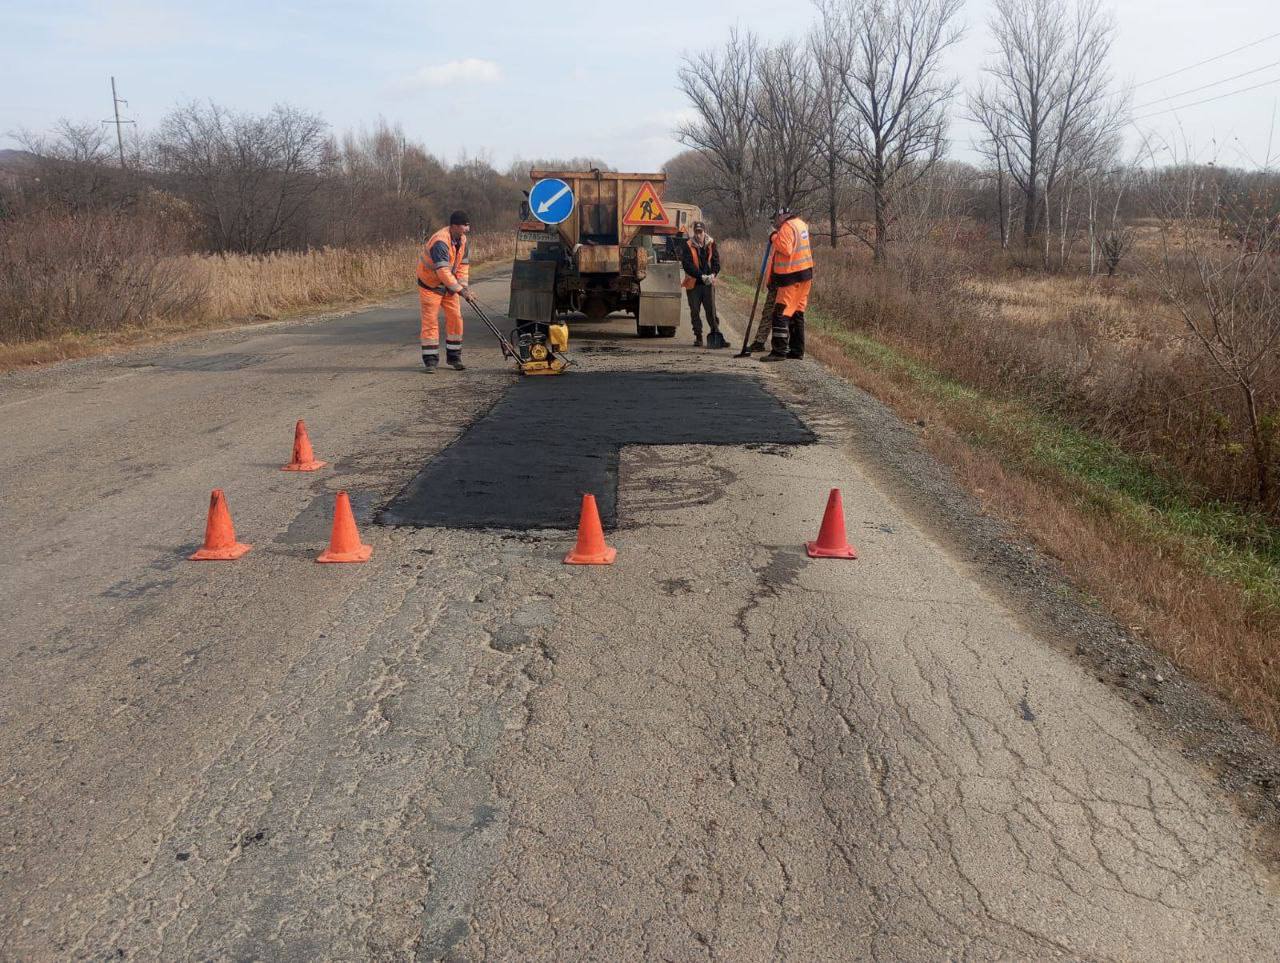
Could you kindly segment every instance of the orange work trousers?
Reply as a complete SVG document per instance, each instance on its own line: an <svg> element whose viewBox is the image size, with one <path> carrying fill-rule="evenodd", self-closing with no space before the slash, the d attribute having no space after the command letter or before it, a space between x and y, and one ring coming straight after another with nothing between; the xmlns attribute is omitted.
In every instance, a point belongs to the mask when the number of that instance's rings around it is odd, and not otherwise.
<svg viewBox="0 0 1280 963"><path fill-rule="evenodd" d="M791 317L806 310L812 284L812 280L806 280L790 285L778 287L776 297L776 303L782 316Z"/></svg>
<svg viewBox="0 0 1280 963"><path fill-rule="evenodd" d="M460 360L463 337L463 320L460 307L461 299L457 293L444 293L419 287L421 318L420 338L423 363L430 367L438 365L440 344L439 331L439 315L443 307L446 324L446 348L448 361Z"/></svg>

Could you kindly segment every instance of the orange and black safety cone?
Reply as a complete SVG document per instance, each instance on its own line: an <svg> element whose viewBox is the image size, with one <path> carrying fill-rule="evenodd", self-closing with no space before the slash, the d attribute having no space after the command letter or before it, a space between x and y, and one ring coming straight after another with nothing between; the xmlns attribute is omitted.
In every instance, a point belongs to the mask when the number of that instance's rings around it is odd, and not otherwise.
<svg viewBox="0 0 1280 963"><path fill-rule="evenodd" d="M251 550L251 545L237 542L234 529L223 490L215 488L212 492L207 518L205 538L202 547L189 557L190 560L235 560Z"/></svg>
<svg viewBox="0 0 1280 963"><path fill-rule="evenodd" d="M330 543L328 547L315 561L322 563L364 562L369 560L373 550L372 546L361 543L347 491L340 491L337 496Z"/></svg>
<svg viewBox="0 0 1280 963"><path fill-rule="evenodd" d="M830 492L826 508L817 540L807 543L807 552L810 558L826 558L857 559L857 553L853 546L848 543L840 490L834 487Z"/></svg>
<svg viewBox="0 0 1280 963"><path fill-rule="evenodd" d="M605 543L601 522L594 496L590 494L583 494L576 546L564 559L564 564L587 565L608 565L614 562L616 555L616 550Z"/></svg>
<svg viewBox="0 0 1280 963"><path fill-rule="evenodd" d="M316 459L303 420L298 420L295 427L295 436L291 463L281 467L283 471L308 472L324 467L327 463Z"/></svg>

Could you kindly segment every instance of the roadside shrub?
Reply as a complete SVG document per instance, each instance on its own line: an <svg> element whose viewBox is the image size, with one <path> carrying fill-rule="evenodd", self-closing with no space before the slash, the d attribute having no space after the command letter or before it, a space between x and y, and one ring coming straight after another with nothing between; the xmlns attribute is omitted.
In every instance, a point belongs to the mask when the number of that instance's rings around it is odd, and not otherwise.
<svg viewBox="0 0 1280 963"><path fill-rule="evenodd" d="M817 273L811 304L830 323L846 325L884 341L962 382L996 396L1019 400L1111 440L1210 496L1248 502L1255 496L1250 469L1249 423L1236 389L1189 341L1161 293L1136 278L1034 273L993 243L971 242L959 251L953 246L919 244L888 267L876 266L862 249L816 247ZM742 242L726 241L721 248L728 272L754 280L759 254ZM1260 406L1272 417L1272 431L1280 424L1280 372L1274 366L1259 375Z"/></svg>
<svg viewBox="0 0 1280 963"><path fill-rule="evenodd" d="M17 343L55 337L68 332L105 332L159 316L189 313L204 294L190 283L171 256L184 245L181 229L173 229L161 218L148 213L93 210L89 211L40 211L6 222L0 247L0 342Z"/></svg>
<svg viewBox="0 0 1280 963"><path fill-rule="evenodd" d="M206 325L246 318L272 318L284 312L384 295L412 288L419 243L413 240L348 248L330 248L256 255L187 253L188 226L173 210L151 207L138 211L39 212L6 221L0 248L0 343L14 346L74 334L100 334L127 328ZM472 262L509 259L515 254L512 232L493 232L472 237Z"/></svg>

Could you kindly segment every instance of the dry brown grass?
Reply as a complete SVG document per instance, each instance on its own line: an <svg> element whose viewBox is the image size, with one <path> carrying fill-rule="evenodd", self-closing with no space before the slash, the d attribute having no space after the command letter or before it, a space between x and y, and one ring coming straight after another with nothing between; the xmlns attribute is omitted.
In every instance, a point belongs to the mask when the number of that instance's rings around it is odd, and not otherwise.
<svg viewBox="0 0 1280 963"><path fill-rule="evenodd" d="M1248 503L1250 469L1237 397L1208 368L1160 295L1133 272L1115 278L1043 273L1026 260L978 245L905 252L890 270L876 269L861 250L819 250L810 353L909 418L926 422L925 443L987 510L1024 532L1060 564L1067 577L1186 672L1224 696L1261 730L1280 738L1280 613L1274 530L1242 513L1233 523L1229 502ZM723 250L728 272L750 277L758 254L727 242ZM1145 229L1134 255L1151 257L1159 239ZM1093 460L1089 439L1098 439L1119 454ZM1206 245L1228 244L1200 225L1195 237ZM1273 411L1280 384L1268 385Z"/></svg>
<svg viewBox="0 0 1280 963"><path fill-rule="evenodd" d="M257 256L233 255L164 255L135 247L132 255L105 256L115 236L104 235L93 249L71 259L59 255L54 241L62 230L84 226L71 221L41 227L43 235L18 249L9 243L7 260L0 262L0 369L93 355L122 346L170 338L194 330L272 320L310 310L353 305L411 289L419 246L415 241L353 249L328 249ZM505 231L474 236L472 264L512 257L515 237Z"/></svg>
<svg viewBox="0 0 1280 963"><path fill-rule="evenodd" d="M975 244L904 249L890 270L876 269L863 250L817 248L818 272L812 302L816 310L930 365L961 382L1002 398L1018 398L1165 467L1170 476L1220 499L1246 501L1257 491L1248 420L1238 388L1207 359L1155 287L1133 272L1114 278L1022 271L1008 254L991 245ZM728 241L722 248L728 272L750 277L759 254ZM1278 369L1260 386L1266 410L1280 411L1280 373Z"/></svg>

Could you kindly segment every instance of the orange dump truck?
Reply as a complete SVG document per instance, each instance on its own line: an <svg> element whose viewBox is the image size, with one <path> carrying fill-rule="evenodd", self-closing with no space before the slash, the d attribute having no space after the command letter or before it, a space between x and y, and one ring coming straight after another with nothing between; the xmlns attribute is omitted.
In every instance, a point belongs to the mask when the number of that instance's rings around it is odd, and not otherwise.
<svg viewBox="0 0 1280 963"><path fill-rule="evenodd" d="M596 322L619 310L635 317L639 336L672 337L679 325L682 297L680 264L668 258L668 237L687 230L690 207L682 205L669 211L661 202L666 179L662 173L531 170L532 184L551 178L569 186L573 194L573 210L557 225L544 224L524 202L511 283L511 317L520 322L549 322L575 311Z"/></svg>

